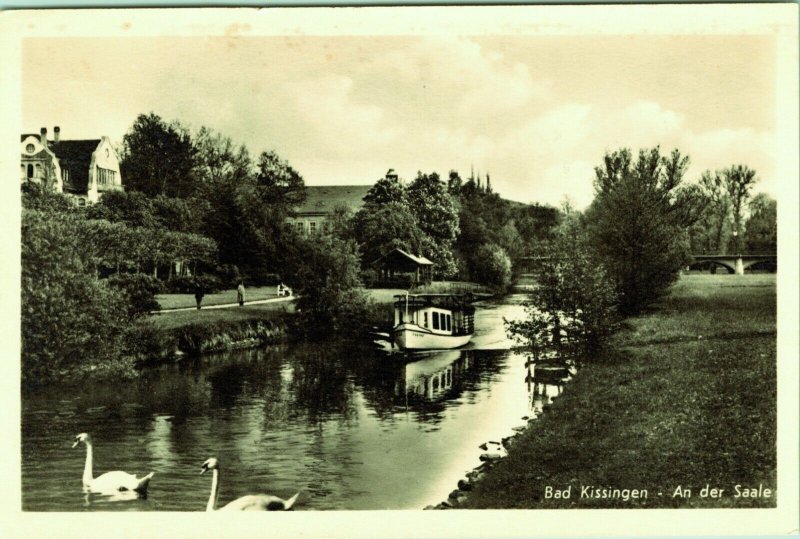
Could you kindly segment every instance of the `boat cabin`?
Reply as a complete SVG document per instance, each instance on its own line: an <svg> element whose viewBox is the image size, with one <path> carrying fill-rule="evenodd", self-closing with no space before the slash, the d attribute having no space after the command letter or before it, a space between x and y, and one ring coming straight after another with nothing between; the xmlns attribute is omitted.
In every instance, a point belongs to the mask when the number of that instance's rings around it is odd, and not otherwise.
<svg viewBox="0 0 800 539"><path fill-rule="evenodd" d="M427 294L425 295L396 295L394 306L394 327L407 323L415 324L433 334L444 335L469 335L473 333L474 327L474 307L470 305L467 299L447 294Z"/></svg>

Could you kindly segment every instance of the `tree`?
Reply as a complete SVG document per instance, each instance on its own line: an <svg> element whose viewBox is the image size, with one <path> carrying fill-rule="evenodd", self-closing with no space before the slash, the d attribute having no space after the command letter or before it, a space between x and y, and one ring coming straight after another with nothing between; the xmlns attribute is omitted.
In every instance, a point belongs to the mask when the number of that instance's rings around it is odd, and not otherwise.
<svg viewBox="0 0 800 539"><path fill-rule="evenodd" d="M704 208L699 219L690 230L692 251L699 253L714 253L725 254L727 242L725 241L726 235L730 228L730 199L724 187L722 174L718 171L713 174L709 171L704 171L699 182L700 195L705 201Z"/></svg>
<svg viewBox="0 0 800 539"><path fill-rule="evenodd" d="M767 253L772 254L777 252L777 201L765 193L759 193L750 201L749 210L750 215L745 225L744 244L747 250L752 253Z"/></svg>
<svg viewBox="0 0 800 539"><path fill-rule="evenodd" d="M390 204L397 204L407 206L408 204L406 189L399 179L395 177L389 178L381 178L372 186L363 199L366 205L371 205L380 206Z"/></svg>
<svg viewBox="0 0 800 539"><path fill-rule="evenodd" d="M200 226L201 233L215 240L219 247L219 260L221 264L230 264L242 267L258 265L262 262L258 253L259 239L256 231L250 225L253 221L246 222L246 210L242 203L257 205L253 165L246 148L242 146L236 146L232 140L207 128L202 127L195 139L197 149L196 162L194 173L200 182L193 203L197 208L201 208L202 222Z"/></svg>
<svg viewBox="0 0 800 539"><path fill-rule="evenodd" d="M22 186L22 208L30 210L35 210L47 213L75 213L79 210L74 203L65 195L53 191L46 186L30 181L26 181Z"/></svg>
<svg viewBox="0 0 800 539"><path fill-rule="evenodd" d="M407 206L397 203L390 203L379 206L370 203L361 208L353 218L353 228L355 237L358 242L362 254L363 266L367 267L380 257L385 255L397 247L413 254L422 254L425 241L425 234L420 228L417 220Z"/></svg>
<svg viewBox="0 0 800 539"><path fill-rule="evenodd" d="M287 265L285 278L287 283L298 292L299 296L296 303L300 318L299 325L310 335L321 336L333 333L341 336L353 335L363 328L366 318L366 313L369 302L359 277L360 264L358 248L353 240L344 240L328 235L324 235L307 241L300 248L303 256L292 257L291 263Z"/></svg>
<svg viewBox="0 0 800 539"><path fill-rule="evenodd" d="M741 226L745 202L749 198L752 187L758 181L755 171L744 165L734 165L722 171L723 184L729 196L734 225L734 243L733 248L735 253L741 252Z"/></svg>
<svg viewBox="0 0 800 539"><path fill-rule="evenodd" d="M502 247L494 244L483 244L476 251L476 260L474 268L476 275L476 280L492 287L500 291L505 291L511 283L512 269L511 260Z"/></svg>
<svg viewBox="0 0 800 539"><path fill-rule="evenodd" d="M289 208L303 203L306 198L305 184L301 175L273 151L261 153L258 160L256 181L259 187L261 200L275 210L279 208L288 213Z"/></svg>
<svg viewBox="0 0 800 539"><path fill-rule="evenodd" d="M561 354L579 353L583 358L589 358L602 347L618 326L619 315L617 311L618 297L615 290L615 284L596 255L581 215L573 211L568 214L555 234L554 240L543 248L544 262L538 270L538 286L525 306L526 318L520 321L506 321L507 332L530 349L535 359L545 350L554 348Z"/></svg>
<svg viewBox="0 0 800 539"><path fill-rule="evenodd" d="M194 159L196 151L189 132L177 122L166 123L160 116L152 113L139 115L128 132L123 136L120 165L122 175L126 189L130 191L139 191L149 196L162 195L182 197L190 196L194 192L196 185L193 173Z"/></svg>
<svg viewBox="0 0 800 539"><path fill-rule="evenodd" d="M123 223L132 227L139 227L154 228L158 223L153 215L149 197L141 192L111 191L104 195L98 203L87 208L86 214L89 219L100 219L115 223Z"/></svg>
<svg viewBox="0 0 800 539"><path fill-rule="evenodd" d="M595 198L586 215L590 237L616 286L622 312L627 315L637 313L664 295L678 276L680 270L688 260L689 244L686 229L698 218L702 201L697 198L696 191L685 189L680 185L690 160L675 150L668 156L662 156L659 147L641 151L635 161L629 149L622 149L605 155L603 167L596 167Z"/></svg>
<svg viewBox="0 0 800 539"><path fill-rule="evenodd" d="M92 271L92 262L84 244L86 221L78 215L46 213L33 210L24 210L22 217L22 274L21 278L22 374L23 385L30 386L55 378L64 371L81 367L89 358L93 360L114 359L121 354L121 340L128 318L129 304L124 294L108 286L105 280L96 279Z"/></svg>
<svg viewBox="0 0 800 539"><path fill-rule="evenodd" d="M448 277L454 275L456 271L456 266L452 252L453 247L460 230L459 225L459 218L456 204L448 193L445 185L436 173L424 174L420 172L407 190L408 201L412 212L417 219L420 229L431 239L428 243L429 257L434 263L434 273L440 277Z"/></svg>

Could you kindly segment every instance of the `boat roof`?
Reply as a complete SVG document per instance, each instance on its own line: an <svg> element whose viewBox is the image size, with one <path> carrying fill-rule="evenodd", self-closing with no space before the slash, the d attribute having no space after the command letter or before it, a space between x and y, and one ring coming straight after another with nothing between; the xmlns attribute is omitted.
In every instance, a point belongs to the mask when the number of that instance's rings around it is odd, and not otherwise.
<svg viewBox="0 0 800 539"><path fill-rule="evenodd" d="M468 307L472 310L471 303L476 299L470 294L399 294L395 296L395 306L403 306L407 301L409 305L420 306L436 306L444 308L464 308Z"/></svg>

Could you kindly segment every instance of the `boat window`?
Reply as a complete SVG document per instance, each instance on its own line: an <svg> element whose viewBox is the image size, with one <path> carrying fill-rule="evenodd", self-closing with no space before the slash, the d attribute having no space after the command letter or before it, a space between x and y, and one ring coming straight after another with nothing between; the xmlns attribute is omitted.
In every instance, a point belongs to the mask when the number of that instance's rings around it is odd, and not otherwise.
<svg viewBox="0 0 800 539"><path fill-rule="evenodd" d="M433 329L438 330L439 328L439 313L437 312L432 312Z"/></svg>
<svg viewBox="0 0 800 539"><path fill-rule="evenodd" d="M446 328L444 328L448 331L451 331L451 316L452 315L448 314L446 316Z"/></svg>
<svg viewBox="0 0 800 539"><path fill-rule="evenodd" d="M426 312L424 312L423 325L423 327L428 328L428 313Z"/></svg>

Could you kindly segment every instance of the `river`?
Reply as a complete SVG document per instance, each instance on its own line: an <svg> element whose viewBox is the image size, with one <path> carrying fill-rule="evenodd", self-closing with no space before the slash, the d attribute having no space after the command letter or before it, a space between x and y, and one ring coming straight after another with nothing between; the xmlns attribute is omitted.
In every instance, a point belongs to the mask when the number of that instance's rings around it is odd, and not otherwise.
<svg viewBox="0 0 800 539"><path fill-rule="evenodd" d="M295 510L419 509L444 499L466 472L479 464L480 444L507 436L528 417L537 414L546 400L561 391L560 383L535 383L524 355L511 350L512 343L505 335L502 318L518 318L523 315L520 296L513 296L500 303L485 302L477 305L475 337L465 349L415 355L410 362L378 351L317 344L290 345L231 352L147 370L139 380L53 389L24 397L22 405L22 509L36 511L203 511L209 496L211 477L199 474L202 463L211 456L220 460L220 506L242 495L262 492L287 497L301 490ZM121 470L140 475L155 471L146 499L123 500L82 494L81 479L86 454L85 447L71 448L75 434L88 431L94 440L94 472Z"/></svg>

